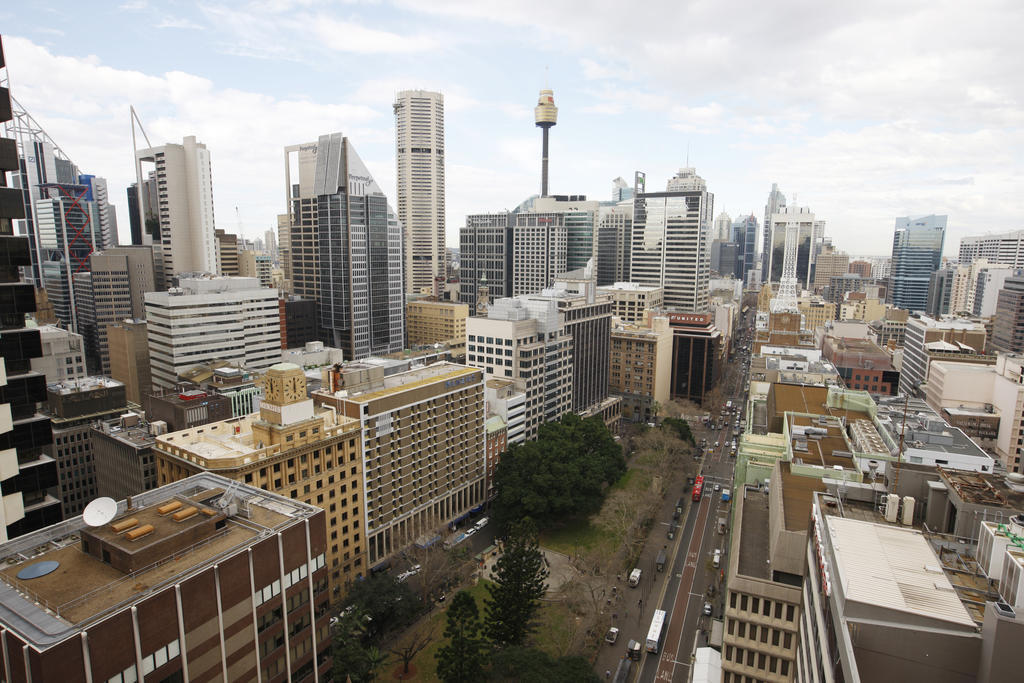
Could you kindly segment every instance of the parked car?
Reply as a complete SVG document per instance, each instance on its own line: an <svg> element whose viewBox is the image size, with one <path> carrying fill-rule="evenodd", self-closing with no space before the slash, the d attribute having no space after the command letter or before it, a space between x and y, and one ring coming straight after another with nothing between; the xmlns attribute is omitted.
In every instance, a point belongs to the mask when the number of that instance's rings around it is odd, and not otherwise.
<svg viewBox="0 0 1024 683"><path fill-rule="evenodd" d="M704 602L703 613L706 616L712 616L713 612L713 608L710 602Z"/></svg>
<svg viewBox="0 0 1024 683"><path fill-rule="evenodd" d="M616 627L610 627L605 636L605 641L610 645L615 643L619 634L619 629Z"/></svg>

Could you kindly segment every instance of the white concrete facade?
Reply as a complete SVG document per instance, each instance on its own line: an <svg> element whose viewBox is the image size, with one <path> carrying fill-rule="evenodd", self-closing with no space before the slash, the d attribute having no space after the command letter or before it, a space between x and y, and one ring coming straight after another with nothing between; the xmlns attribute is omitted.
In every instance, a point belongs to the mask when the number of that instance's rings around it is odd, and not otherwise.
<svg viewBox="0 0 1024 683"><path fill-rule="evenodd" d="M257 278L225 277L182 279L181 287L165 292L150 292L145 295L149 345L153 384L163 387L173 387L180 373L197 364L221 360L258 370L266 369L281 360L280 319L277 290L260 287Z"/></svg>
<svg viewBox="0 0 1024 683"><path fill-rule="evenodd" d="M181 145L171 143L147 149L136 150L136 165L138 181L141 187L143 176L142 164L146 162L154 165L158 199L157 212L165 276L183 273L216 273L217 265L211 161L209 150L193 136L186 136Z"/></svg>
<svg viewBox="0 0 1024 683"><path fill-rule="evenodd" d="M394 105L396 136L396 159L397 215L404 228L404 257L406 292L416 294L433 290L435 277L445 277L445 173L444 102L443 93L421 90L406 90L398 93Z"/></svg>

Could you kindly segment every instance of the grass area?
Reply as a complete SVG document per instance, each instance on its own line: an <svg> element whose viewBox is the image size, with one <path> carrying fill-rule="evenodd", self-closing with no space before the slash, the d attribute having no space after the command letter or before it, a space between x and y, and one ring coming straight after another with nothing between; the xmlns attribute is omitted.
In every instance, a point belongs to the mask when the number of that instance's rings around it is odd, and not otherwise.
<svg viewBox="0 0 1024 683"><path fill-rule="evenodd" d="M636 477L637 473L636 469L631 468L616 482L609 488L613 491L618 490L622 490L630 488L631 484Z"/></svg>
<svg viewBox="0 0 1024 683"><path fill-rule="evenodd" d="M602 528L595 525L587 518L578 518L569 520L559 528L547 530L540 533L539 542L541 546L570 556L577 548L590 549L607 540L607 532Z"/></svg>
<svg viewBox="0 0 1024 683"><path fill-rule="evenodd" d="M539 627L533 638L534 645L554 657L561 657L570 637L569 619L574 618L567 606L560 602L542 602L539 615ZM415 680L427 683L440 683L436 671L436 653L449 642L443 635L447 621L446 606L442 609L437 610L428 617L428 624L434 628L434 641L412 660L412 666L416 671ZM484 616L484 601L488 594L486 586L489 582L483 579L467 589L476 601L482 621ZM390 680L393 672L401 668L400 658L390 654L387 664L380 671L378 677L382 680Z"/></svg>
<svg viewBox="0 0 1024 683"><path fill-rule="evenodd" d="M446 645L448 641L444 636L444 631L447 621L446 615L447 609L447 603L443 608L434 611L428 618L428 628L433 628L434 641L412 660L412 666L417 672L415 680L430 683L439 682L436 672L436 660L435 656L438 650ZM482 621L484 614L484 600L487 595L486 585L488 581L482 580L467 589L476 600ZM379 677L383 680L390 680L393 672L401 667L401 659L391 654L387 664L380 672Z"/></svg>

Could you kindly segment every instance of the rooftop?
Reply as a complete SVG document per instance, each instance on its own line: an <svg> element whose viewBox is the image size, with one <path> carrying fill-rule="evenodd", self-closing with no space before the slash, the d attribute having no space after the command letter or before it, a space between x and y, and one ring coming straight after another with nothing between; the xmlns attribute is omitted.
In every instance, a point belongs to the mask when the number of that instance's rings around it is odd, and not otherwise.
<svg viewBox="0 0 1024 683"><path fill-rule="evenodd" d="M162 424L165 430L167 425L160 421L149 423L139 420L125 420L121 418L117 418L100 422L93 427L98 431L114 439L139 449L153 446L155 442L155 437L152 432L153 425Z"/></svg>
<svg viewBox="0 0 1024 683"><path fill-rule="evenodd" d="M56 394L65 395L76 393L92 391L100 389L121 387L125 385L117 380L102 376L90 376L77 379L67 379L62 381L49 384L47 386L48 391Z"/></svg>
<svg viewBox="0 0 1024 683"><path fill-rule="evenodd" d="M809 413L809 414L842 417L849 422L858 419L871 419L871 415L865 410L857 409L853 406L843 407L843 403L837 403L834 399L830 401L830 391L836 391L828 387L777 383L772 385L771 391L774 395L776 416L780 417L788 412Z"/></svg>
<svg viewBox="0 0 1024 683"><path fill-rule="evenodd" d="M828 527L837 562L835 580L842 586L847 600L909 613L973 628L975 621L964 605L943 569L942 563L921 531L826 514L825 522Z"/></svg>
<svg viewBox="0 0 1024 683"><path fill-rule="evenodd" d="M899 397L888 397L879 399L877 416L879 422L893 440L893 444L899 444L902 433L905 451L911 449L969 456L991 460L989 456L961 430L950 425L922 399L910 399L906 401Z"/></svg>
<svg viewBox="0 0 1024 683"><path fill-rule="evenodd" d="M1015 512L1024 512L1024 482L1014 482L1006 476L966 471L955 470L939 467L938 471L943 482L963 501L978 505L1010 509Z"/></svg>
<svg viewBox="0 0 1024 683"><path fill-rule="evenodd" d="M631 282L617 282L611 285L597 287L599 291L622 291L645 292L653 292L662 290L662 287Z"/></svg>
<svg viewBox="0 0 1024 683"><path fill-rule="evenodd" d="M740 575L767 580L771 580L771 570L769 562L769 497L765 492L742 487L736 491L737 496L743 496L742 509L742 517L740 521L740 542L738 547L737 570Z"/></svg>
<svg viewBox="0 0 1024 683"><path fill-rule="evenodd" d="M347 397L351 400L359 402L368 402L389 395L403 392L416 387L436 382L441 379L453 379L474 374L483 374L480 369L443 362L439 362L428 366L411 369L405 372L385 377L381 381L373 383L369 388L364 391L350 392Z"/></svg>
<svg viewBox="0 0 1024 683"><path fill-rule="evenodd" d="M117 504L117 513L108 526L88 527L80 516L15 539L0 547L4 567L0 572L0 621L38 649L45 648L100 620L239 552L258 539L315 515L320 509L210 474L204 473L134 496L131 509L124 500ZM18 579L17 574L31 564L53 560L60 564L53 572L33 579ZM239 504L239 514L225 517L217 503L229 487ZM176 510L196 509L178 522L171 513L161 515L157 508L169 503L177 503ZM91 554L102 547L131 558L106 562ZM111 526L129 517L137 521L119 535ZM154 530L128 541L129 530L141 530L150 523ZM127 562L130 572L117 568ZM217 519L223 519L225 524L217 529ZM95 545L86 548L85 540Z"/></svg>

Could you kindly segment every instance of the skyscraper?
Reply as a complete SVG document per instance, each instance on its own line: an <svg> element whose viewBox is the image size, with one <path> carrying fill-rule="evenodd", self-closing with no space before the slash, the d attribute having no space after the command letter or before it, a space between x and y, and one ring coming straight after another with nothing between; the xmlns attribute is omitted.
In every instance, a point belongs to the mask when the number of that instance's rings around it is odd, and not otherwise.
<svg viewBox="0 0 1024 683"><path fill-rule="evenodd" d="M945 215L930 215L919 217L900 217L896 219L890 274L890 289L893 306L910 311L923 311L927 308L929 283L932 273L940 267L947 220Z"/></svg>
<svg viewBox="0 0 1024 683"><path fill-rule="evenodd" d="M317 200L314 187L318 147L316 141L285 147L285 172L287 195L287 213L279 218L279 237L281 258L286 277L291 283L290 292L303 298L320 301L319 276L319 258L317 218Z"/></svg>
<svg viewBox="0 0 1024 683"><path fill-rule="evenodd" d="M632 191L630 188L630 197L609 206L604 204L599 208L597 224L597 286L608 286L614 283L628 281L630 276L631 247L633 208Z"/></svg>
<svg viewBox="0 0 1024 683"><path fill-rule="evenodd" d="M967 265L980 258L986 258L989 263L998 263L1020 268L1024 267L1024 229L1001 233L961 237L958 261L960 265Z"/></svg>
<svg viewBox="0 0 1024 683"><path fill-rule="evenodd" d="M770 252L767 256L769 270L768 281L779 282L782 276L786 237L788 228L792 226L797 228L796 241L796 281L799 288L810 288L815 245L824 233L824 221L816 220L815 215L808 207L793 206L785 207L768 217L770 225L766 229L770 234Z"/></svg>
<svg viewBox="0 0 1024 683"><path fill-rule="evenodd" d="M210 153L204 144L197 142L196 136L186 136L181 144L169 144L135 151L137 186L143 186L144 177L155 183L159 200L153 215L158 221L158 235L152 235L143 230L143 243L160 245L165 282L170 280L170 276L185 273L216 273L218 267L216 250L211 161ZM147 226L145 211L147 202L143 200L140 207L139 226ZM143 175L143 164L152 165L152 174Z"/></svg>
<svg viewBox="0 0 1024 683"><path fill-rule="evenodd" d="M758 221L754 215L740 216L732 223L732 241L740 245L740 262L738 277L745 280L749 272L754 269L757 250Z"/></svg>
<svg viewBox="0 0 1024 683"><path fill-rule="evenodd" d="M50 419L36 411L36 405L46 400L46 377L32 369L32 360L43 355L40 330L25 328L25 314L35 310L34 285L20 280L18 271L31 265L30 236L14 235L14 221L25 218L25 207L18 188L8 186L8 172L18 169L19 161L14 140L0 137L0 452L4 465L0 473L0 492L4 498L0 510L0 542L62 520L61 501L55 496L59 491L56 462L44 453L53 441ZM10 118L9 94L6 88L0 88L0 125ZM2 42L0 42L0 80L6 76Z"/></svg>
<svg viewBox="0 0 1024 683"><path fill-rule="evenodd" d="M707 193L705 180L697 175L693 168L683 168L669 181L666 192L651 192L641 191L634 197L633 230L630 280L636 283L663 287L665 306L679 311L695 313L705 312L708 308L710 267L710 245L709 234L713 204L713 193Z"/></svg>
<svg viewBox="0 0 1024 683"><path fill-rule="evenodd" d="M732 225L732 220L728 213L723 211L714 219L714 227L711 236L712 241L716 240L726 242L731 241Z"/></svg>
<svg viewBox="0 0 1024 683"><path fill-rule="evenodd" d="M777 184L773 183L765 208L763 243L761 255L762 273L762 282L768 282L771 278L771 271L770 267L772 234L772 216L782 210L786 205L785 195L779 190Z"/></svg>
<svg viewBox="0 0 1024 683"><path fill-rule="evenodd" d="M347 139L339 133L320 136L317 146L316 168L313 192L317 196L320 297L320 324L333 346L343 349L348 360L400 351L405 343L402 229L385 196Z"/></svg>
<svg viewBox="0 0 1024 683"><path fill-rule="evenodd" d="M445 171L444 102L442 93L422 90L407 90L398 93L394 104L396 130L397 198L398 218L404 230L405 292L416 294L433 290L435 277L445 277Z"/></svg>

